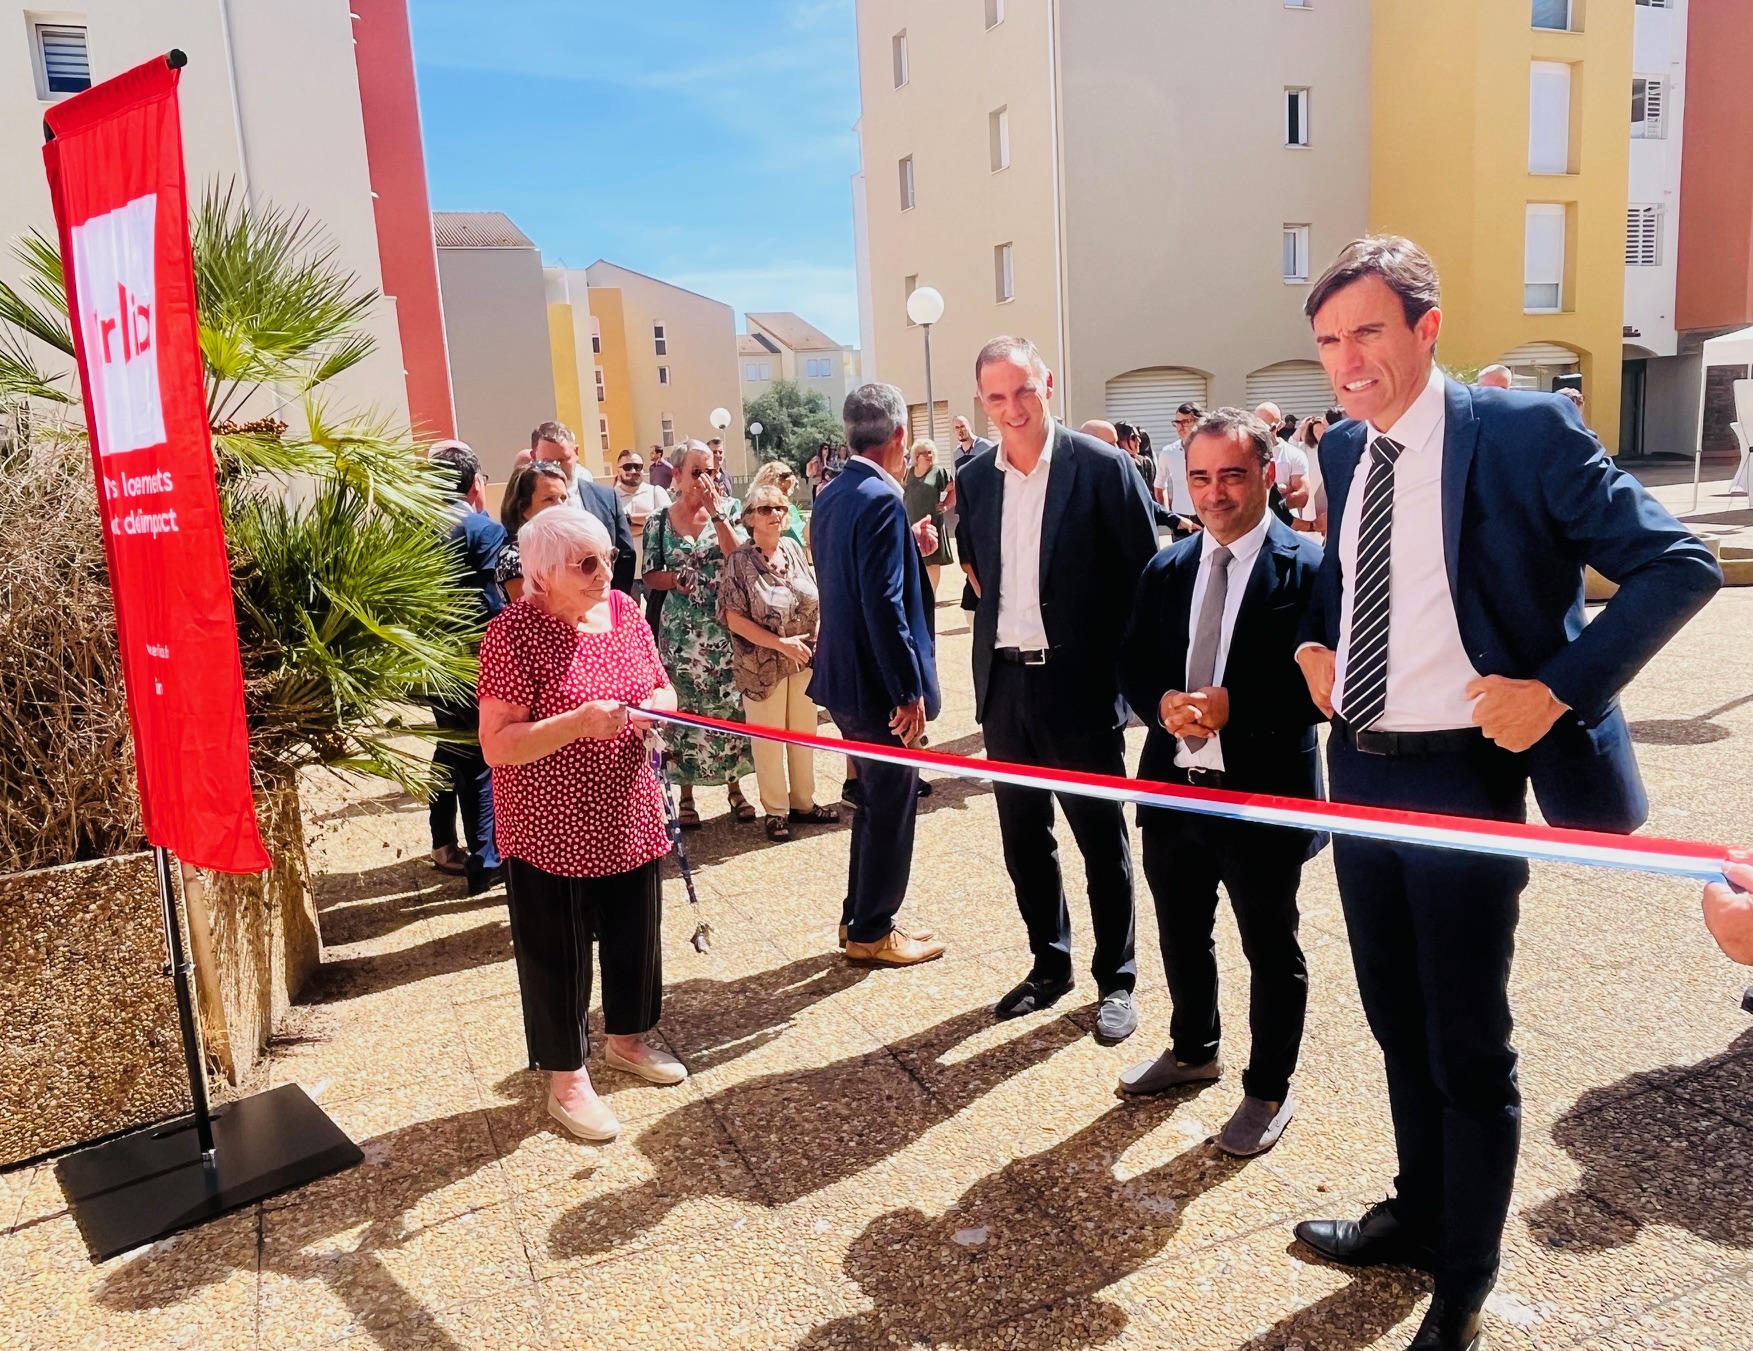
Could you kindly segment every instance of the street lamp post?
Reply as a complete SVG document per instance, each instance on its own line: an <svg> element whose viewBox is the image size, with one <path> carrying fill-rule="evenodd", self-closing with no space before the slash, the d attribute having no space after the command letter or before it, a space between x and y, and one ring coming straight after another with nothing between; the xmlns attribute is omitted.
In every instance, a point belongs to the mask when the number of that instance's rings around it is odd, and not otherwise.
<svg viewBox="0 0 1753 1351"><path fill-rule="evenodd" d="M941 319L945 308L945 302L940 292L930 287L918 287L908 296L906 309L910 319L923 327L928 422L930 439L936 442L935 409L931 349L931 326Z"/></svg>
<svg viewBox="0 0 1753 1351"><path fill-rule="evenodd" d="M760 443L759 438L764 429L763 423L756 421L750 423L748 429L754 441L757 458L759 458L760 452Z"/></svg>

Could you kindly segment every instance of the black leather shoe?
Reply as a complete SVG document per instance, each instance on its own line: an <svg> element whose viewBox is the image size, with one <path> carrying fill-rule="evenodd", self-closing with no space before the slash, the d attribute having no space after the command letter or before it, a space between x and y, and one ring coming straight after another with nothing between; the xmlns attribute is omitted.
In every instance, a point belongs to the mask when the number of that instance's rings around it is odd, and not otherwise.
<svg viewBox="0 0 1753 1351"><path fill-rule="evenodd" d="M1295 1236L1326 1259L1350 1266L1405 1265L1428 1271L1435 1265L1435 1254L1432 1248L1409 1239L1387 1200L1368 1209L1359 1220L1315 1220L1299 1223L1295 1229Z"/></svg>
<svg viewBox="0 0 1753 1351"><path fill-rule="evenodd" d="M1435 1295L1414 1338L1408 1347L1408 1351L1486 1351L1487 1339L1483 1326L1482 1304L1460 1303Z"/></svg>
<svg viewBox="0 0 1753 1351"><path fill-rule="evenodd" d="M994 1010L997 1020L1008 1020L1046 1009L1062 998L1075 987L1075 979L1071 974L1056 980L1045 979L1032 974L999 1000Z"/></svg>

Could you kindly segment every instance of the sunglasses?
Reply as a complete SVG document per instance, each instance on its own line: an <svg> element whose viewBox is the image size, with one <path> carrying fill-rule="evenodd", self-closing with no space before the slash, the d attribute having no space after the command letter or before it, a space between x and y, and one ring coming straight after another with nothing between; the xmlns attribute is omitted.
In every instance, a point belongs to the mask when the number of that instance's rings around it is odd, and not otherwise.
<svg viewBox="0 0 1753 1351"><path fill-rule="evenodd" d="M751 508L744 514L752 516L777 515L785 514L786 508L770 504Z"/></svg>
<svg viewBox="0 0 1753 1351"><path fill-rule="evenodd" d="M571 564L586 578L594 577L600 568L606 570L611 569L620 555L619 548L612 548L605 554L591 553Z"/></svg>
<svg viewBox="0 0 1753 1351"><path fill-rule="evenodd" d="M711 471L703 468L696 468L689 471L690 478L699 479L708 478L712 476Z"/></svg>

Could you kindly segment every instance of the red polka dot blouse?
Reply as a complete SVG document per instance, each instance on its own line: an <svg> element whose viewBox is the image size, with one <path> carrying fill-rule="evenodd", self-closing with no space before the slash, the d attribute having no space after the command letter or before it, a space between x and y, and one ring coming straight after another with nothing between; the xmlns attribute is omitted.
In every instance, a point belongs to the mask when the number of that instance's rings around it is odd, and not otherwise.
<svg viewBox="0 0 1753 1351"><path fill-rule="evenodd" d="M627 872L669 852L661 792L642 734L630 727L613 740L579 739L531 763L491 769L498 851L560 876L595 878ZM622 593L610 591L611 629L590 634L524 600L510 605L489 623L480 648L479 695L527 708L531 722L553 717L597 699L637 703L669 683L651 634L634 601Z"/></svg>

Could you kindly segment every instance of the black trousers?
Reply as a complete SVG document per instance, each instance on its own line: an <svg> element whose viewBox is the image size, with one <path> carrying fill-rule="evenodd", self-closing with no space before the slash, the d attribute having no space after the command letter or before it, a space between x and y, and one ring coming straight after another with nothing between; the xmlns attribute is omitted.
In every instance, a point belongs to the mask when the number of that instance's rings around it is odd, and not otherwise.
<svg viewBox="0 0 1753 1351"><path fill-rule="evenodd" d="M1307 966L1298 939L1297 892L1310 838L1306 832L1177 812L1145 809L1140 811L1144 871L1155 903L1165 973L1172 1000L1171 1035L1174 1057L1186 1064L1206 1064L1218 1055L1221 1033L1214 931L1220 882L1228 894L1250 969L1250 1060L1241 1080L1246 1095L1280 1103L1286 1098L1300 1049L1307 1002Z"/></svg>
<svg viewBox="0 0 1753 1351"><path fill-rule="evenodd" d="M1062 711L1044 694L1037 669L994 660L982 728L988 758L1038 766L1116 775L1125 774L1123 732L1120 728L1067 729ZM1068 976L1072 972L1070 920L1054 830L1053 793L998 783L995 792L1005 859L1027 930L1036 974L1050 979ZM1134 883L1127 828L1120 803L1063 794L1058 800L1083 857L1095 940L1092 973L1101 995L1136 987Z"/></svg>
<svg viewBox="0 0 1753 1351"><path fill-rule="evenodd" d="M1520 1096L1507 990L1521 893L1529 876L1527 861L1339 837L1335 838L1335 865L1363 1007L1384 1056L1399 1165L1394 1210L1404 1225L1436 1246L1436 1292L1451 1298L1473 1297L1495 1269L1510 1203L1519 1143ZM1520 758L1481 739L1473 750L1425 756L1378 756L1359 753L1336 728L1328 746L1333 800L1518 822L1525 819L1526 775Z"/></svg>
<svg viewBox="0 0 1753 1351"><path fill-rule="evenodd" d="M587 1024L592 991L591 944L597 943L602 977L604 1026L607 1035L636 1035L655 1027L661 1013L662 993L660 860L624 873L598 878L569 878L550 873L514 856L505 860L510 920L531 1069L568 1072L583 1067L589 1052Z"/></svg>
<svg viewBox="0 0 1753 1351"><path fill-rule="evenodd" d="M448 786L434 792L429 805L429 824L433 849L458 844L457 817L460 808L470 875L501 866L495 842L495 823L490 770L477 743L436 742L433 753L433 764L442 769ZM478 710L472 701L465 705L434 705L434 721L440 729L474 732L478 730Z"/></svg>
<svg viewBox="0 0 1753 1351"><path fill-rule="evenodd" d="M857 773L861 801L852 818L848 888L840 921L848 926L848 941L867 943L878 941L890 931L909 884L917 813L917 770L861 757L851 757ZM844 738L880 745L901 745L885 720L831 709L829 713Z"/></svg>

